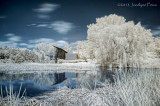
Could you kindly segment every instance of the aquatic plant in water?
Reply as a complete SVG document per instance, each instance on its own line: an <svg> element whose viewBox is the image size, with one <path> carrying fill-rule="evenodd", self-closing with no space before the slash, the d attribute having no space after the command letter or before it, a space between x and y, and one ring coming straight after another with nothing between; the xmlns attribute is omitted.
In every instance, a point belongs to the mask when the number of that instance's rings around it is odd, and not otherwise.
<svg viewBox="0 0 160 106"><path fill-rule="evenodd" d="M25 91L24 89L23 93L21 90L22 86L22 83L17 94L16 91L14 94L13 92L13 85L12 87L11 82L8 89L6 86L5 91L6 89L6 95L4 98L3 95L4 92L1 86L1 90L0 105L3 106L17 106L22 104L25 100L25 95L24 97ZM22 96L20 96L20 95L22 92Z"/></svg>

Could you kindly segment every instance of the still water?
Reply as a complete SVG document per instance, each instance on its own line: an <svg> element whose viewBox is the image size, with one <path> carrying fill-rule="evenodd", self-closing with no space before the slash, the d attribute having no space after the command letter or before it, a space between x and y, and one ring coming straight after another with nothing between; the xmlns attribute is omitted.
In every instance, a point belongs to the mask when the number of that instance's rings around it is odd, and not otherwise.
<svg viewBox="0 0 160 106"><path fill-rule="evenodd" d="M18 94L20 87L21 89L20 95L31 97L37 96L42 94L45 92L50 91L54 91L64 86L73 89L80 88L84 87L90 89L94 89L98 87L102 87L100 84L100 83L105 81L106 80L110 81L111 83L114 82L113 78L114 74L113 72L101 69L102 70L94 71L86 71L82 73L78 73L78 71L74 72L70 72L54 73L32 73L14 74L10 74L0 73L0 84L1 90L0 95L6 96L7 95L7 91L12 87L12 92ZM25 92L24 94L22 93Z"/></svg>

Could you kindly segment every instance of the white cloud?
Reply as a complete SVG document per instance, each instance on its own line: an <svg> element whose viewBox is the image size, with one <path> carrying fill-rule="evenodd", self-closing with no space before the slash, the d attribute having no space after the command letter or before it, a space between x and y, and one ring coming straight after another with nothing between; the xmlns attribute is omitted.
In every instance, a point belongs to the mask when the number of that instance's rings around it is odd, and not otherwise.
<svg viewBox="0 0 160 106"><path fill-rule="evenodd" d="M45 14L38 14L37 17L41 19L50 19L50 16Z"/></svg>
<svg viewBox="0 0 160 106"><path fill-rule="evenodd" d="M29 39L29 43L36 43L34 44L39 43L53 43L55 41L53 39L47 38L38 38L40 39L30 40Z"/></svg>
<svg viewBox="0 0 160 106"><path fill-rule="evenodd" d="M8 41L0 41L0 47L6 46L13 47L17 47L18 44L16 42Z"/></svg>
<svg viewBox="0 0 160 106"><path fill-rule="evenodd" d="M82 41L75 41L77 42L72 42L70 43L70 47L71 47L74 52L77 48L78 43Z"/></svg>
<svg viewBox="0 0 160 106"><path fill-rule="evenodd" d="M41 4L39 8L35 9L32 10L40 14L37 15L38 18L43 19L49 19L50 18L49 13L50 13L56 10L56 9L60 7L61 6L57 4L46 3L42 4Z"/></svg>
<svg viewBox="0 0 160 106"><path fill-rule="evenodd" d="M4 46L17 47L23 47L30 48L34 48L35 45L39 43L45 43L49 44L47 43L52 43L56 45L58 47L63 48L67 45L68 45L73 48L71 49L75 51L77 47L77 46L80 41L72 42L73 43L68 43L68 42L64 40L60 40L56 41L54 39L48 38L41 38L27 41L29 42L27 43L22 43L17 41L21 41L21 38L20 38L16 36L14 35L16 34L10 33L4 35L7 37L8 37L8 41L0 41L0 47ZM64 38L67 39L69 38Z"/></svg>
<svg viewBox="0 0 160 106"><path fill-rule="evenodd" d="M19 46L24 46L28 48L34 48L35 44L30 44L24 43L20 43Z"/></svg>
<svg viewBox="0 0 160 106"><path fill-rule="evenodd" d="M35 27L48 27L48 24L40 24Z"/></svg>
<svg viewBox="0 0 160 106"><path fill-rule="evenodd" d="M6 19L8 17L4 16L0 16L0 19Z"/></svg>
<svg viewBox="0 0 160 106"><path fill-rule="evenodd" d="M21 37L17 36L11 36L13 37L9 37L8 40L16 42L19 41L21 41Z"/></svg>
<svg viewBox="0 0 160 106"><path fill-rule="evenodd" d="M153 30L151 31L153 35L154 36L160 35L160 30Z"/></svg>
<svg viewBox="0 0 160 106"><path fill-rule="evenodd" d="M50 28L51 28L61 34L66 34L75 27L74 26L72 23L63 21L56 21L52 23L47 27Z"/></svg>
<svg viewBox="0 0 160 106"><path fill-rule="evenodd" d="M9 41L16 42L21 41L21 37L16 35L13 33L9 33L4 35L7 36Z"/></svg>
<svg viewBox="0 0 160 106"><path fill-rule="evenodd" d="M154 37L155 36L160 36L160 26L156 26L158 27L154 27L156 28L152 30L151 31Z"/></svg>
<svg viewBox="0 0 160 106"><path fill-rule="evenodd" d="M57 4L45 3L41 5L40 6L40 7L36 9L34 9L35 12L42 13L50 13L54 11L59 7L61 6Z"/></svg>
<svg viewBox="0 0 160 106"><path fill-rule="evenodd" d="M69 45L69 47L71 47L73 52L75 52L77 48L78 43L82 41L78 41L69 43L68 42L63 40L58 40L60 41L56 41L55 44L59 47L63 48L67 45Z"/></svg>
<svg viewBox="0 0 160 106"><path fill-rule="evenodd" d="M29 26L35 26L37 24L28 24L30 25L26 25Z"/></svg>
<svg viewBox="0 0 160 106"><path fill-rule="evenodd" d="M63 48L65 47L63 46L70 44L66 41L62 40L56 41L52 39L48 38L38 38L40 39L29 40L29 44L23 43L19 45L24 46L26 46L31 45L32 47L36 44L41 43L48 43L46 44L50 43L53 43L57 46Z"/></svg>
<svg viewBox="0 0 160 106"><path fill-rule="evenodd" d="M44 23L46 24L37 24L31 25L33 24L27 26L31 26L40 27L49 28L61 34L66 34L70 31L75 28L74 24L70 22L62 21L55 21L55 22L48 24ZM66 39L65 37L64 41Z"/></svg>
<svg viewBox="0 0 160 106"><path fill-rule="evenodd" d="M150 25L142 25L143 27L147 29L149 26Z"/></svg>
<svg viewBox="0 0 160 106"><path fill-rule="evenodd" d="M21 41L21 37L19 36L17 36L13 33L8 33L3 36L5 36L9 39L6 41L0 41L0 47L7 46L13 47L17 47L18 43L17 42Z"/></svg>
<svg viewBox="0 0 160 106"><path fill-rule="evenodd" d="M0 16L0 19L6 19L6 16Z"/></svg>
<svg viewBox="0 0 160 106"><path fill-rule="evenodd" d="M29 44L23 43L18 44L21 46L27 46Z"/></svg>
<svg viewBox="0 0 160 106"><path fill-rule="evenodd" d="M66 45L68 45L68 42L63 40L58 40L60 41L56 41L55 43L58 47L62 47L62 48Z"/></svg>
<svg viewBox="0 0 160 106"><path fill-rule="evenodd" d="M157 29L160 30L160 26L158 26Z"/></svg>

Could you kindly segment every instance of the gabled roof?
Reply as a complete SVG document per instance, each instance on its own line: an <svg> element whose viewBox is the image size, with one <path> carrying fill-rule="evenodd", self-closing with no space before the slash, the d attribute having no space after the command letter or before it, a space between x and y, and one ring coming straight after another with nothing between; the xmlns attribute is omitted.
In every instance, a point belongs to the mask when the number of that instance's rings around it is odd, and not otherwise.
<svg viewBox="0 0 160 106"><path fill-rule="evenodd" d="M66 53L69 53L63 49L53 45L55 48L62 50Z"/></svg>

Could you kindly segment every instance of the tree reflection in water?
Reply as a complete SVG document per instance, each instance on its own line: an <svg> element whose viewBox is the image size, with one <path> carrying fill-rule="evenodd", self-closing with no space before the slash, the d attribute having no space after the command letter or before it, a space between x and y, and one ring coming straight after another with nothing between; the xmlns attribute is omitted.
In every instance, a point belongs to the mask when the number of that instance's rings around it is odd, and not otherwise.
<svg viewBox="0 0 160 106"><path fill-rule="evenodd" d="M97 70L92 70L88 71L88 70L83 73L68 72L56 73L32 73L14 74L4 74L6 73L0 74L0 87L1 85L4 90L6 86L9 88L10 80L12 85L13 85L14 91L18 91L20 84L22 84L22 90L23 92L25 88L28 96L34 96L42 93L47 91L59 89L60 87L64 87L65 86L72 89L77 88L84 88L93 89L101 87L103 87L103 85L102 83L107 81L110 83L114 83L114 75L113 71L109 70L105 68L100 68ZM77 70L76 72L78 72Z"/></svg>

